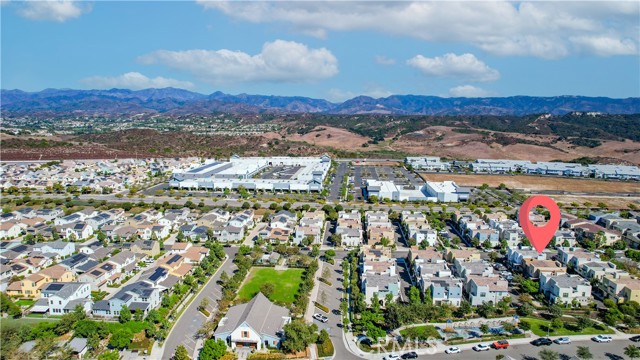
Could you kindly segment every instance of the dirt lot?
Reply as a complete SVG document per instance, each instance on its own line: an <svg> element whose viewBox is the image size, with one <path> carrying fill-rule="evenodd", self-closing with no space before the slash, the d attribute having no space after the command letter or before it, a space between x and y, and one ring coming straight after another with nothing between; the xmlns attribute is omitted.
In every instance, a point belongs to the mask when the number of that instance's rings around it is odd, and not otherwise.
<svg viewBox="0 0 640 360"><path fill-rule="evenodd" d="M287 140L294 141L303 141L314 145L331 147L342 150L354 150L363 151L376 149L374 147L368 148L364 148L361 146L371 139L366 137L356 134L344 129L337 128L326 126L319 126L310 132L303 135L297 134L292 134L286 135ZM273 132L263 134L264 137L279 139L281 138L281 134Z"/></svg>
<svg viewBox="0 0 640 360"><path fill-rule="evenodd" d="M498 135L514 139L514 143L508 144L502 144L492 141L494 132L485 131L486 134L476 133L460 133L447 126L434 126L402 136L389 147L395 150L418 154L472 160L478 158L505 159L515 159L537 161L564 160L571 160L581 157L597 157L606 159L610 162L619 163L640 164L640 143L628 140L624 141L602 141L602 145L592 148L577 146L564 141L558 141L558 136L542 135L527 135L515 133L502 133ZM522 143L515 143L516 139Z"/></svg>
<svg viewBox="0 0 640 360"><path fill-rule="evenodd" d="M628 209L628 204L633 204L640 207L640 197L605 196L571 195L547 195L552 198L557 202L560 202L566 204L570 204L574 202L583 205L587 202L591 204L590 207L594 207L601 202L607 205L608 209Z"/></svg>
<svg viewBox="0 0 640 360"><path fill-rule="evenodd" d="M424 179L430 181L444 181L448 180L453 181L460 185L467 186L479 186L485 183L490 186L495 187L503 183L509 188L531 190L531 191L550 190L555 190L592 193L596 192L600 193L604 192L617 193L640 192L640 182L630 182L610 181L587 179L563 178L519 175L515 176L503 175L474 175L452 174L445 173L439 174L429 174L420 174Z"/></svg>

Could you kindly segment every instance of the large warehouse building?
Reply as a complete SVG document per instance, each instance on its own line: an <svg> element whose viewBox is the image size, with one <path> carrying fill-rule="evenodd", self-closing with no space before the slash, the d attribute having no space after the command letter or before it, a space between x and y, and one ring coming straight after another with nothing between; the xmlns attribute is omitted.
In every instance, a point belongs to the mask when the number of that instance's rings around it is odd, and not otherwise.
<svg viewBox="0 0 640 360"><path fill-rule="evenodd" d="M461 187L451 181L439 182L426 182L421 188L414 188L398 185L391 181L381 181L370 179L366 180L366 193L367 197L374 196L381 200L384 199L389 199L393 201L422 201L445 202L455 202L468 200L470 189L465 187Z"/></svg>
<svg viewBox="0 0 640 360"><path fill-rule="evenodd" d="M170 187L185 189L211 189L216 190L244 188L250 190L273 191L322 191L324 179L327 175L331 165L331 158L326 155L318 157L241 157L234 155L227 161L208 160L201 164L195 165L187 169L175 169L169 183Z"/></svg>

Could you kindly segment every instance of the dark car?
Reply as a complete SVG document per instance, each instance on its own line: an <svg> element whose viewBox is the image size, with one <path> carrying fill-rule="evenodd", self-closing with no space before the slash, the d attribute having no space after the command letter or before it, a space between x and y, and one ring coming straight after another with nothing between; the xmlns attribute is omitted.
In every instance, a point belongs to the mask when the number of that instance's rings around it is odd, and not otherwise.
<svg viewBox="0 0 640 360"><path fill-rule="evenodd" d="M636 342L640 342L640 335L636 335L638 336L634 336L628 339L631 341Z"/></svg>
<svg viewBox="0 0 640 360"><path fill-rule="evenodd" d="M418 358L418 354L415 352L410 352L403 354L401 357L401 359L414 359Z"/></svg>
<svg viewBox="0 0 640 360"><path fill-rule="evenodd" d="M553 341L551 339L547 338L539 338L537 339L532 341L531 344L535 346L547 346L552 345Z"/></svg>

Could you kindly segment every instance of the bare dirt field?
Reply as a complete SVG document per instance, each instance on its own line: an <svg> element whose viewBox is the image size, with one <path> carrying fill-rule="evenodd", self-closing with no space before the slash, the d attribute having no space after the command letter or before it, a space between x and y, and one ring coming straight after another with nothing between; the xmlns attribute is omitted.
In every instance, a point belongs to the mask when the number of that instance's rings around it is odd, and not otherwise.
<svg viewBox="0 0 640 360"><path fill-rule="evenodd" d="M457 184L465 186L479 186L486 183L490 186L495 187L503 182L508 188L521 189L532 191L552 190L563 191L595 193L621 193L640 192L640 182L631 182L611 181L587 179L565 178L535 176L519 175L514 176L506 175L471 175L442 173L438 174L424 173L420 176L427 181L455 181Z"/></svg>
<svg viewBox="0 0 640 360"><path fill-rule="evenodd" d="M575 195L546 195L552 198L557 202L565 204L577 203L583 206L586 203L590 203L589 207L594 207L599 203L605 203L609 209L628 209L628 204L633 204L640 207L640 197L603 196Z"/></svg>
<svg viewBox="0 0 640 360"><path fill-rule="evenodd" d="M533 161L570 160L582 157L605 158L611 162L635 164L640 164L640 143L628 140L624 141L602 141L602 145L592 148L579 146L559 140L557 136L547 135L527 135L515 133L501 133L486 131L482 133L473 132L469 133L460 133L447 126L434 126L402 136L390 146L394 150L417 154L473 160L479 158L528 160ZM503 138L503 143L494 141L496 136Z"/></svg>
<svg viewBox="0 0 640 360"><path fill-rule="evenodd" d="M367 148L362 147L363 144L367 143L370 139L366 137L356 134L344 129L337 128L326 126L319 126L307 134L301 135L296 133L286 135L286 139L292 141L303 141L313 145L329 147L342 150L354 150L363 151L376 149L375 147ZM280 139L282 136L278 133L273 132L262 134L262 135L268 138Z"/></svg>

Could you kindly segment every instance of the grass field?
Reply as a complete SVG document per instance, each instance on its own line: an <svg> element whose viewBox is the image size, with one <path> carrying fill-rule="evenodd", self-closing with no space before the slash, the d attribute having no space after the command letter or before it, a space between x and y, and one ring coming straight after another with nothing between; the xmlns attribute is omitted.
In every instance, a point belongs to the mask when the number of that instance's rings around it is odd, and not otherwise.
<svg viewBox="0 0 640 360"><path fill-rule="evenodd" d="M35 302L35 300L27 299L20 299L15 302L15 303L20 306L30 306L34 304Z"/></svg>
<svg viewBox="0 0 640 360"><path fill-rule="evenodd" d="M430 325L426 325L422 326L418 326L404 329L399 332L403 337L413 339L418 339L425 340L430 338L441 339L441 337L438 331L434 326Z"/></svg>
<svg viewBox="0 0 640 360"><path fill-rule="evenodd" d="M595 326L580 330L575 327L570 323L565 322L565 324L562 328L556 329L550 328L549 335L552 336L581 335L613 334L613 330L602 325L596 324ZM547 336L547 331L550 321L537 318L524 318L520 320L527 321L531 326L531 331L538 336Z"/></svg>
<svg viewBox="0 0 640 360"><path fill-rule="evenodd" d="M274 285L274 291L269 297L270 300L278 303L291 304L294 300L299 288L302 279L303 269L298 269L276 270L272 268L253 268L248 275L244 284L238 293L238 298L244 301L250 300L260 291L260 287L266 283L270 283Z"/></svg>
<svg viewBox="0 0 640 360"><path fill-rule="evenodd" d="M419 175L424 179L430 181L453 181L462 186L480 186L485 183L492 187L496 187L503 182L508 188L521 189L525 189L533 191L540 190L568 190L574 192L609 192L613 193L628 192L638 192L640 187L639 182L632 182L610 181L587 179L549 177L520 175L483 175L469 174L471 175L442 173L440 174L424 173Z"/></svg>

